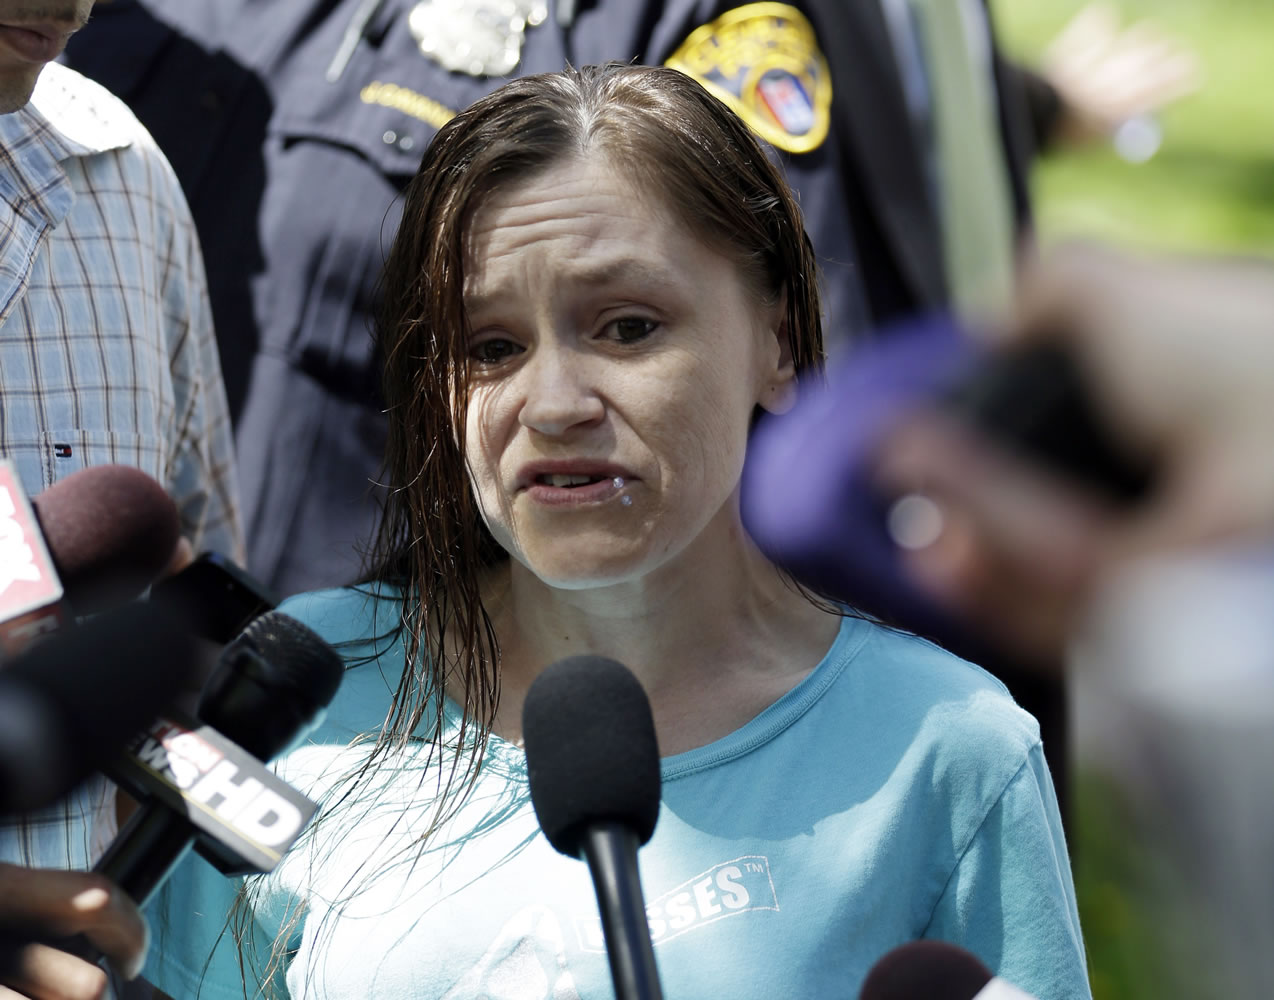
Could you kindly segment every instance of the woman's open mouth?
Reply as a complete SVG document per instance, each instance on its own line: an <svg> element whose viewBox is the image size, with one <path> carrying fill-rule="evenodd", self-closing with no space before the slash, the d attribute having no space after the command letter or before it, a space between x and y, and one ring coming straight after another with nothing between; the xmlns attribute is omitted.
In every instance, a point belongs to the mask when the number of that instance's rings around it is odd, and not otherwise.
<svg viewBox="0 0 1274 1000"><path fill-rule="evenodd" d="M623 494L628 484L624 477L616 475L577 473L542 473L535 476L525 491L534 502L551 506L565 506L606 502Z"/></svg>
<svg viewBox="0 0 1274 1000"><path fill-rule="evenodd" d="M614 477L579 475L547 474L535 477L537 484L563 488L574 488L598 482L606 478L620 478Z"/></svg>

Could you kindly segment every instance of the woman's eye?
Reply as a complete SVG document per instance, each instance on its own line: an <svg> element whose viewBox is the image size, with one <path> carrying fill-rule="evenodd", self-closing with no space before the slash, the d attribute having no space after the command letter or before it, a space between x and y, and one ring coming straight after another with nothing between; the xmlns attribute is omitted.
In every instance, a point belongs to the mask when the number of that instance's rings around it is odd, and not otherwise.
<svg viewBox="0 0 1274 1000"><path fill-rule="evenodd" d="M523 348L511 340L505 339L488 339L471 346L469 352L470 359L481 365L496 365L522 352Z"/></svg>
<svg viewBox="0 0 1274 1000"><path fill-rule="evenodd" d="M638 341L650 335L658 325L655 321L650 320L640 317L623 317L613 321L607 325L607 335L619 343L630 343Z"/></svg>

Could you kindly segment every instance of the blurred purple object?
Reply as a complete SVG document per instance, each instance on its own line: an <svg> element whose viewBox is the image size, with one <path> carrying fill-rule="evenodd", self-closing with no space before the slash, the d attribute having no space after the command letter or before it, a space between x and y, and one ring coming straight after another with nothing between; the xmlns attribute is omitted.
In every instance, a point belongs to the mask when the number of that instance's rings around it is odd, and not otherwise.
<svg viewBox="0 0 1274 1000"><path fill-rule="evenodd" d="M933 406L956 381L972 370L981 353L948 316L935 315L884 331L877 340L856 349L828 373L827 385L803 385L797 405L787 414L762 420L753 432L742 482L742 510L745 526L765 554L809 587L891 623L936 640L965 656L980 653L981 645L960 624L910 583L903 571L898 547L887 529L886 518L896 497L883 495L874 483L874 457L892 430L910 413Z"/></svg>

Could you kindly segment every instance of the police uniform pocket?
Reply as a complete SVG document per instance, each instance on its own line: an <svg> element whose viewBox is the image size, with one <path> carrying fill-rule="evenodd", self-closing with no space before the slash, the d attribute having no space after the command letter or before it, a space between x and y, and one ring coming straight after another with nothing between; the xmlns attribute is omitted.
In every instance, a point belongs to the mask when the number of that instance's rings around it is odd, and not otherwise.
<svg viewBox="0 0 1274 1000"><path fill-rule="evenodd" d="M374 164L386 177L397 178L399 186L417 170L422 154L435 132L460 110L499 83L452 74L422 54L406 23L411 4L384 4L380 22L371 25L345 61L338 58L354 5L348 4L328 18L293 55L280 85L271 131L285 142L321 141L352 150Z"/></svg>
<svg viewBox="0 0 1274 1000"><path fill-rule="evenodd" d="M460 108L494 85L486 81L458 80L422 55L406 24L406 9L400 4L383 4L386 11L402 9L359 43L333 83L326 78L355 4L344 3L306 38L276 82L275 109L267 131L268 186L260 230L270 279L257 290L264 305L259 351L318 382L329 393L350 399L366 399L376 394L378 380L371 357L370 323L381 269L397 226L401 191L418 168L422 153L437 130Z"/></svg>

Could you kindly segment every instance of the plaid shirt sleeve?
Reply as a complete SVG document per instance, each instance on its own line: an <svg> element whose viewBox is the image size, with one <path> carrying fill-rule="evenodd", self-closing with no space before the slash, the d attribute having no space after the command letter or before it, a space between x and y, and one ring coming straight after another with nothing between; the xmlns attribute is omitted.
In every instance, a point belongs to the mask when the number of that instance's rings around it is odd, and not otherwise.
<svg viewBox="0 0 1274 1000"><path fill-rule="evenodd" d="M232 434L198 238L183 195L170 166L154 146L141 148L154 179L156 211L170 211L171 236L163 260L161 275L162 322L167 343L175 405L173 434L164 482L179 509L184 534L197 552L211 548L244 563Z"/></svg>

